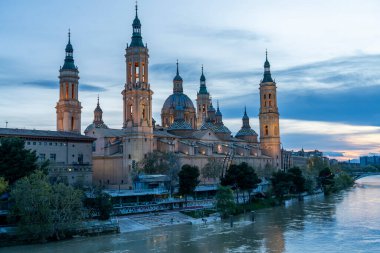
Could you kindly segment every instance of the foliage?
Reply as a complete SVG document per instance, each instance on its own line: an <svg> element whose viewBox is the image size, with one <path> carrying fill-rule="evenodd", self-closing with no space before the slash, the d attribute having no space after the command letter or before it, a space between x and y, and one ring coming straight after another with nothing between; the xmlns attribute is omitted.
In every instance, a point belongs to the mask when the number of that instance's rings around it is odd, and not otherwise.
<svg viewBox="0 0 380 253"><path fill-rule="evenodd" d="M285 194L288 194L290 191L290 189L293 185L292 179L292 175L290 173L282 172L284 171L273 172L271 179L273 191L274 195L281 200L283 200Z"/></svg>
<svg viewBox="0 0 380 253"><path fill-rule="evenodd" d="M291 189L291 193L295 193L297 194L301 193L305 191L305 183L306 179L303 177L302 172L298 167L296 167L289 169L288 172L291 176L291 181L292 179L293 186Z"/></svg>
<svg viewBox="0 0 380 253"><path fill-rule="evenodd" d="M82 219L82 209L81 192L63 184L51 185L48 181L47 176L40 171L36 172L17 181L11 191L11 200L15 203L11 212L12 216L18 219L18 226L20 235L25 237L29 240L44 240L54 235L58 239L65 236L69 229Z"/></svg>
<svg viewBox="0 0 380 253"><path fill-rule="evenodd" d="M31 151L25 148L25 143L22 139L18 138L0 138L0 176L2 177L12 185L15 181L25 176L29 175L33 172L38 169L45 169L48 163L44 163L40 167L37 161L38 159L36 155L35 151Z"/></svg>
<svg viewBox="0 0 380 253"><path fill-rule="evenodd" d="M99 219L102 220L108 220L110 217L111 212L113 207L112 205L111 196L108 194L104 192L100 191L97 195L95 201L95 208L99 215Z"/></svg>
<svg viewBox="0 0 380 253"><path fill-rule="evenodd" d="M185 165L182 166L181 170L178 174L179 178L179 194L187 196L188 195L193 193L196 187L199 183L200 182L198 179L199 175L200 175L198 167L185 164Z"/></svg>
<svg viewBox="0 0 380 253"><path fill-rule="evenodd" d="M339 191L347 188L353 186L354 182L354 180L347 174L343 172L338 174L334 177L334 192Z"/></svg>
<svg viewBox="0 0 380 253"><path fill-rule="evenodd" d="M65 184L60 183L52 186L51 209L52 213L52 217L54 236L58 240L65 237L65 232L70 230L70 228L74 227L78 222L82 220L83 216L83 210L82 212L83 205L82 200L83 196L83 192Z"/></svg>
<svg viewBox="0 0 380 253"><path fill-rule="evenodd" d="M193 218L197 219L201 218L208 217L212 214L216 213L215 209L201 209L199 210L193 210L179 211L182 213Z"/></svg>
<svg viewBox="0 0 380 253"><path fill-rule="evenodd" d="M236 190L237 196L238 199L238 190L248 191L249 192L253 189L257 187L257 186L261 181L258 177L253 168L246 163L244 162L238 165L231 165L227 171L226 170L226 175L221 180L221 184L224 186L230 186L232 187Z"/></svg>
<svg viewBox="0 0 380 253"><path fill-rule="evenodd" d="M216 207L219 213L221 214L222 218L226 218L229 215L235 212L236 205L234 200L233 193L233 192L230 187L224 186L220 186L218 189L216 196Z"/></svg>
<svg viewBox="0 0 380 253"><path fill-rule="evenodd" d="M155 152L148 153L146 157L140 163L141 169L143 173L150 174L162 174L167 175L170 179L170 192L172 193L175 185L178 183L178 173L180 170L180 164L178 156L172 152L165 152L153 151Z"/></svg>
<svg viewBox="0 0 380 253"><path fill-rule="evenodd" d="M323 189L325 194L330 194L334 189L334 183L335 185L334 176L335 176L327 166L326 168L322 169L319 173L318 181L320 185L321 185Z"/></svg>
<svg viewBox="0 0 380 253"><path fill-rule="evenodd" d="M4 177L0 177L0 195L7 191L8 187L8 183L9 182L5 181Z"/></svg>
<svg viewBox="0 0 380 253"><path fill-rule="evenodd" d="M219 178L221 175L223 168L223 166L221 162L214 158L209 158L207 164L203 167L202 172L203 179L204 178Z"/></svg>

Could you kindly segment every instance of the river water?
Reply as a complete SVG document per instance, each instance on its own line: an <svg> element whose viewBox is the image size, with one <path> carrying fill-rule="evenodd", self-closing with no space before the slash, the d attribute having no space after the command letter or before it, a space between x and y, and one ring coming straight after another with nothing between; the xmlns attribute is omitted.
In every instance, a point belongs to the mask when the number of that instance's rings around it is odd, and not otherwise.
<svg viewBox="0 0 380 253"><path fill-rule="evenodd" d="M134 252L143 253L148 252L199 253L268 252L290 252L294 253L319 252L343 252L347 253L358 252L380 252L380 176L373 176L359 180L360 186L329 197L322 197L286 207L278 207L256 211L256 222L251 222L250 215L243 215L235 219L234 225L231 229L229 222L220 222L198 225L180 225L141 231L96 237L82 238L61 242L39 245L17 246L0 249L0 252L15 253L25 252L30 253L77 253L115 253Z"/></svg>

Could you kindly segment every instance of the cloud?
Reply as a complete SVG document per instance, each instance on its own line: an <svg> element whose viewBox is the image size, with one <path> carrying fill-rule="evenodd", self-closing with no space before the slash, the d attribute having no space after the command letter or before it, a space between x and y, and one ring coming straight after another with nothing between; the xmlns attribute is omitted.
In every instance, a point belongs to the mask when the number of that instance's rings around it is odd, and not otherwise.
<svg viewBox="0 0 380 253"><path fill-rule="evenodd" d="M37 80L33 81L23 82L22 84L26 86L33 87L48 89L58 89L58 81L46 80ZM79 89L80 91L95 92L103 92L107 90L105 88L87 84L80 83L79 85Z"/></svg>

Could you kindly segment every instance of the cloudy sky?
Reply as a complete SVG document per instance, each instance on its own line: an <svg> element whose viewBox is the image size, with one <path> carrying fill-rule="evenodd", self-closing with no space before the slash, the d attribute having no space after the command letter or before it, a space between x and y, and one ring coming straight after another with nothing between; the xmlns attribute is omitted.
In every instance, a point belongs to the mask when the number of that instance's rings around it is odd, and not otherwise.
<svg viewBox="0 0 380 253"><path fill-rule="evenodd" d="M380 17L380 2L376 0L314 0L310 1L298 0L281 1L243 0L238 1L216 0L195 0L189 1L167 0L139 0L139 16L142 23L143 39L150 49L150 81L154 94L154 118L159 121L161 107L166 97L171 94L176 58L180 63L180 73L184 80L184 92L194 101L198 90L201 65L204 64L208 89L214 98L219 100L225 123L234 133L241 127L241 118L245 104L251 119L251 124L258 132L258 85L262 76L266 48L268 49L272 72L278 86L278 100L281 117L282 145L287 149L319 149L333 157L343 160L354 159L361 155L380 152ZM55 104L58 99L58 71L63 62L68 28L71 29L75 60L80 72L80 100L82 104L82 129L92 122L97 94L100 94L105 123L114 128L122 128L122 98L120 93L125 81L124 50L131 37L131 24L134 17L134 0L68 0L64 1L22 0L0 0L0 127L8 126L16 128L55 129Z"/></svg>

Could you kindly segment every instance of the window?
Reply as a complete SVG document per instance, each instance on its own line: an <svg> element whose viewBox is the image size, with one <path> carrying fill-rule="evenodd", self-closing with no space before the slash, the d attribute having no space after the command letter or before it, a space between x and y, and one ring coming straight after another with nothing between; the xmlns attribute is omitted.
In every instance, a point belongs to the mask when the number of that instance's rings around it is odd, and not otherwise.
<svg viewBox="0 0 380 253"><path fill-rule="evenodd" d="M43 153L40 153L39 156L39 160L41 161L45 161L46 157L47 156Z"/></svg>
<svg viewBox="0 0 380 253"><path fill-rule="evenodd" d="M66 83L65 88L65 98L68 99L69 95L68 96L69 90L68 83Z"/></svg>
<svg viewBox="0 0 380 253"><path fill-rule="evenodd" d="M78 162L79 164L83 164L83 154L78 154Z"/></svg>
<svg viewBox="0 0 380 253"><path fill-rule="evenodd" d="M55 142L55 146L59 145L57 144L59 143Z"/></svg>
<svg viewBox="0 0 380 253"><path fill-rule="evenodd" d="M53 153L51 154L50 155L50 160L52 161L56 161L56 155L57 154Z"/></svg>
<svg viewBox="0 0 380 253"><path fill-rule="evenodd" d="M71 129L74 130L75 122L74 121L74 117L72 117L71 120Z"/></svg>
<svg viewBox="0 0 380 253"><path fill-rule="evenodd" d="M131 155L129 153L128 158L129 159L131 159Z"/></svg>
<svg viewBox="0 0 380 253"><path fill-rule="evenodd" d="M264 99L266 99L266 94L264 94Z"/></svg>
<svg viewBox="0 0 380 253"><path fill-rule="evenodd" d="M51 143L50 141L49 146L52 146L52 142Z"/></svg>
<svg viewBox="0 0 380 253"><path fill-rule="evenodd" d="M147 138L145 138L145 142L147 142Z"/></svg>
<svg viewBox="0 0 380 253"><path fill-rule="evenodd" d="M47 144L47 142L44 142L45 147Z"/></svg>
<svg viewBox="0 0 380 253"><path fill-rule="evenodd" d="M271 99L271 94L267 95L269 96L269 99Z"/></svg>
<svg viewBox="0 0 380 253"><path fill-rule="evenodd" d="M269 133L268 126L265 126L265 135L268 135Z"/></svg>
<svg viewBox="0 0 380 253"><path fill-rule="evenodd" d="M92 144L92 152L95 152L96 150L96 144L94 141Z"/></svg>
<svg viewBox="0 0 380 253"><path fill-rule="evenodd" d="M74 100L75 96L75 87L74 83L71 84L72 92L72 97Z"/></svg>
<svg viewBox="0 0 380 253"><path fill-rule="evenodd" d="M36 145L36 142L33 142L33 145Z"/></svg>
<svg viewBox="0 0 380 253"><path fill-rule="evenodd" d="M272 104L270 100L269 102L269 106L272 106Z"/></svg>
<svg viewBox="0 0 380 253"><path fill-rule="evenodd" d="M27 145L30 145L30 141L29 142L28 140Z"/></svg>

